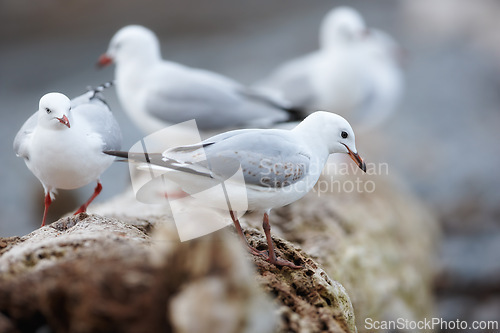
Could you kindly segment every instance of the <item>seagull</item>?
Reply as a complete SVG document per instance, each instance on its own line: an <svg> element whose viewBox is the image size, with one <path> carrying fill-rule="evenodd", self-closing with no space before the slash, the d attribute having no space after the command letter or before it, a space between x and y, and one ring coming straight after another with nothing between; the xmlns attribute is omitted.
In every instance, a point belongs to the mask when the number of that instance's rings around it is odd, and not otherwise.
<svg viewBox="0 0 500 333"><path fill-rule="evenodd" d="M115 77L117 94L121 105L135 123L146 133L150 134L171 125L194 119L201 131L216 131L220 133L221 129L248 127L269 127L275 123L304 118L287 101L247 88L231 79L216 73L201 69L192 68L173 62L162 59L159 40L153 32L144 26L130 25L122 28L112 37L107 52L99 57L98 66L102 67L115 63Z"/></svg>
<svg viewBox="0 0 500 333"><path fill-rule="evenodd" d="M372 127L382 122L396 107L403 90L403 79L398 55L399 47L389 35L377 29L369 29L360 14L354 8L342 6L332 9L323 19L320 29L320 46L318 50L287 62L280 66L267 77L256 84L256 88L288 100L297 107L311 110L324 109L347 116L354 122Z"/></svg>
<svg viewBox="0 0 500 333"><path fill-rule="evenodd" d="M187 193L193 196L202 191L228 181L240 165L242 170L248 210L257 211L264 211L263 224L268 246L268 254L251 247L246 240L237 217L237 213L229 208L229 213L239 235L247 245L250 253L260 256L274 265L301 268L289 261L277 257L274 248L270 232L269 216L271 209L287 205L301 198L314 187L330 154L339 153L348 154L361 169L366 173L366 165L357 152L354 133L350 125L343 117L329 112L317 111L308 116L293 129L244 129L230 131L216 135L197 144L170 148L162 153L146 154L115 151L104 152L134 162L142 162L146 161L156 167L171 170L164 175L176 183ZM225 184L229 187L235 184ZM228 194L237 191L227 191Z"/></svg>
<svg viewBox="0 0 500 333"><path fill-rule="evenodd" d="M97 182L93 195L76 211L75 215L86 211L87 207L103 189L99 179L100 175L112 164L114 158L103 153L104 150L121 149L121 133L117 123L104 100L95 89L71 100L63 94L56 92L47 93L39 100L39 108L23 125L15 137L13 146L16 155L23 158L27 166L43 185L45 196L45 208L41 227L45 225L48 209L58 189L76 189L88 184L93 181Z"/></svg>

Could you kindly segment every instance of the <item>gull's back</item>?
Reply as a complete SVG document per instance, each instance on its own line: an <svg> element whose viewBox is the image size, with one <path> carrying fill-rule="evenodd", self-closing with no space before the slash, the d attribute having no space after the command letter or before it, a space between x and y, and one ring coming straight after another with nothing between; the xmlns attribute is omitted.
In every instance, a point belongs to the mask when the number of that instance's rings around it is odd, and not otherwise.
<svg viewBox="0 0 500 333"><path fill-rule="evenodd" d="M90 128L88 128L91 132L99 135L103 142L103 146L102 150L119 150L121 147L122 136L119 126L101 94L94 91L90 91L71 100L71 103L73 118L75 122L84 122Z"/></svg>

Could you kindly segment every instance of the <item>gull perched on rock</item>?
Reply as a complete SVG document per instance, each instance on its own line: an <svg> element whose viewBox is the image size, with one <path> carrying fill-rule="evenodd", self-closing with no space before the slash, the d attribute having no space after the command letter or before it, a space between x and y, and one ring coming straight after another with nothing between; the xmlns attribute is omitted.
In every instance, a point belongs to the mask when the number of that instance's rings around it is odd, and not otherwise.
<svg viewBox="0 0 500 333"><path fill-rule="evenodd" d="M48 209L55 196L57 189L76 189L88 184L93 181L98 181L92 196L74 214L85 212L88 206L103 189L99 179L100 175L112 164L114 158L103 153L104 150L121 149L121 133L118 125L107 105L100 95L97 90L92 90L72 100L60 93L54 92L46 94L40 99L39 108L23 125L17 134L14 141L14 150L17 155L23 158L28 168L42 183L45 193L45 205L42 226L45 225Z"/></svg>
<svg viewBox="0 0 500 333"><path fill-rule="evenodd" d="M301 198L312 189L318 180L330 154L339 153L348 154L365 173L367 167L357 152L354 133L349 123L341 116L328 112L318 111L310 115L291 130L281 129L245 129L226 132L207 139L198 144L171 148L160 154L147 154L110 151L105 153L137 162L147 162L158 168L165 168L171 171L163 174L169 179L175 182L187 193L193 196L209 188L224 184L227 193L239 193L230 187L243 186L247 193L240 200L247 200L247 209L264 211L263 225L268 245L268 254L247 245L252 254L261 256L274 265L300 268L296 264L276 257L270 233L269 216L271 209L287 205ZM226 206L240 236L246 241L236 214L227 204ZM245 180L241 183L231 183L230 179L240 166ZM218 206L217 198L208 196L202 204ZM235 198L229 198L231 203Z"/></svg>
<svg viewBox="0 0 500 333"><path fill-rule="evenodd" d="M159 40L151 30L139 25L130 25L122 28L112 37L107 52L99 57L98 64L101 68L115 62L115 82L118 98L123 108L134 122L145 132L149 134L171 125L194 119L196 120L198 128L203 131L219 131L250 126L255 127L267 127L278 122L301 119L299 114L285 101L251 90L228 78L210 71L188 67L180 64L162 59Z"/></svg>
<svg viewBox="0 0 500 333"><path fill-rule="evenodd" d="M371 128L384 120L396 107L403 91L403 82L399 59L399 48L394 40L384 32L374 29L368 29L361 15L351 7L338 7L330 11L323 20L320 30L320 48L316 51L289 61L280 66L266 78L256 84L257 88L289 100L297 107L313 110L322 109L348 116L351 121Z"/></svg>

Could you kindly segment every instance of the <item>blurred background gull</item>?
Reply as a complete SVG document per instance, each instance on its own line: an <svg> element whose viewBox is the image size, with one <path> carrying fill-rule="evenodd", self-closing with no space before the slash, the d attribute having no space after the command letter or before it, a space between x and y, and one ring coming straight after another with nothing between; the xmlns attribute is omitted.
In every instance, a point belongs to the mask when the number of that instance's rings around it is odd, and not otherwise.
<svg viewBox="0 0 500 333"><path fill-rule="evenodd" d="M319 49L315 51L288 61L281 65L266 78L257 83L257 87L287 99L297 107L305 108L310 111L325 110L336 113L348 118L350 122L357 130L375 127L383 122L397 107L403 91L403 78L400 66L403 53L401 47L386 33L367 25L360 14L354 8L343 6L330 9L320 22L319 33Z"/></svg>
<svg viewBox="0 0 500 333"><path fill-rule="evenodd" d="M80 95L88 85L97 85L113 78L113 68L97 71L95 65L97 57L105 50L112 35L121 27L128 24L142 24L154 30L160 38L164 58L187 65L219 72L245 84L252 84L264 78L281 64L317 49L320 23L326 13L335 6L348 5L359 11L367 25L385 31L408 52L404 70L405 92L399 106L387 121L357 137L358 149L369 161L389 163L389 176L400 179L437 213L444 230L444 238L438 264L441 273L436 281L437 315L447 319L477 320L498 318L500 311L500 204L500 177L496 176L500 157L498 146L500 138L500 3L492 0L463 1L445 0L399 1L395 0L349 1L258 0L241 2L223 0L186 2L149 0L139 1L48 1L5 0L0 3L0 110L2 118L0 133L1 179L0 236L23 235L38 227L43 208L41 186L12 150L12 140L22 124L36 109L41 95L51 91L59 91L71 97ZM101 177L105 189L99 198L101 202L126 188L128 184L128 170L121 165L114 165ZM104 93L124 133L123 147L129 147L143 136L122 111L111 88ZM75 208L93 190L91 186L75 193L76 201L64 203L62 194L54 203L52 220Z"/></svg>

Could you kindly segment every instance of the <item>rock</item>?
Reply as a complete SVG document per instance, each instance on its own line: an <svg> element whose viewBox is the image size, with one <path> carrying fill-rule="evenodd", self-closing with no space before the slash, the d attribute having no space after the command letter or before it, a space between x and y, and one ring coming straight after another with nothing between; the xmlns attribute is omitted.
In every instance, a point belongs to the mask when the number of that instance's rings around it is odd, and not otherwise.
<svg viewBox="0 0 500 333"><path fill-rule="evenodd" d="M431 214L403 189L383 178L372 178L377 187L372 192L342 193L320 187L292 205L273 211L270 219L277 255L301 265L302 269L279 268L247 253L231 227L187 242L180 242L168 208L137 203L129 192L100 206L92 206L93 211L110 217L82 214L65 218L20 238L0 239L0 314L0 326L10 330L33 331L43 327L55 332L136 331L209 332L348 332L364 331L364 319L393 320L399 316L409 320L425 318L432 310L431 284L434 247L439 234ZM241 220L250 244L261 250L268 249L261 227L262 214L252 213ZM341 181L355 181L344 177Z"/></svg>
<svg viewBox="0 0 500 333"><path fill-rule="evenodd" d="M258 257L252 257L256 265L259 274L257 278L268 294L274 295L280 304L280 332L317 332L321 331L336 332L355 332L354 311L349 297L345 289L339 282L332 280L320 266L301 250L295 247L289 242L277 237L273 237L278 256L292 261L298 265L302 265L304 269L294 270L279 268ZM251 245L261 249L266 242L265 236L256 229L250 229L245 233Z"/></svg>
<svg viewBox="0 0 500 333"><path fill-rule="evenodd" d="M138 219L135 226L116 219L84 214L74 217L67 217L19 239L2 239L2 244L10 243L0 258L0 310L5 316L0 318L0 326L25 331L34 331L44 326L55 332L84 332L107 331L133 332L144 331L202 332L234 332L317 331L346 332L355 331L353 310L349 298L341 285L331 280L321 268L304 253L285 241L275 237L279 255L294 257L306 267L302 270L279 269L260 259L247 254L234 233L224 230L187 242L179 243L173 223L165 223L165 218L147 222ZM248 230L250 241L263 240L265 235L256 230ZM155 229L153 239L148 233Z"/></svg>
<svg viewBox="0 0 500 333"><path fill-rule="evenodd" d="M136 228L125 224L117 220L82 214L78 216L62 219L21 238L21 242L0 256L0 310L18 330L30 332L47 325L54 332L133 331L156 330L162 327L164 320L157 312L144 312L144 308L149 308L153 305L161 306L161 299L154 289L161 287L148 260L149 237Z"/></svg>
<svg viewBox="0 0 500 333"><path fill-rule="evenodd" d="M367 187L370 191L339 192L336 188L337 184L354 183L359 179L356 175L337 177L333 180L325 173L314 190L294 204L272 212L270 218L272 228L271 232L297 245L325 270L327 275L344 286L352 302L357 319L356 323L358 330L363 331L365 319L370 317L374 320L394 320L398 318L417 320L430 317L433 312L432 286L433 282L436 246L440 234L437 222L431 213L424 207L403 187L382 176L363 175L363 182L373 181L375 185L373 192ZM261 225L262 214L251 214L243 221L256 228Z"/></svg>

